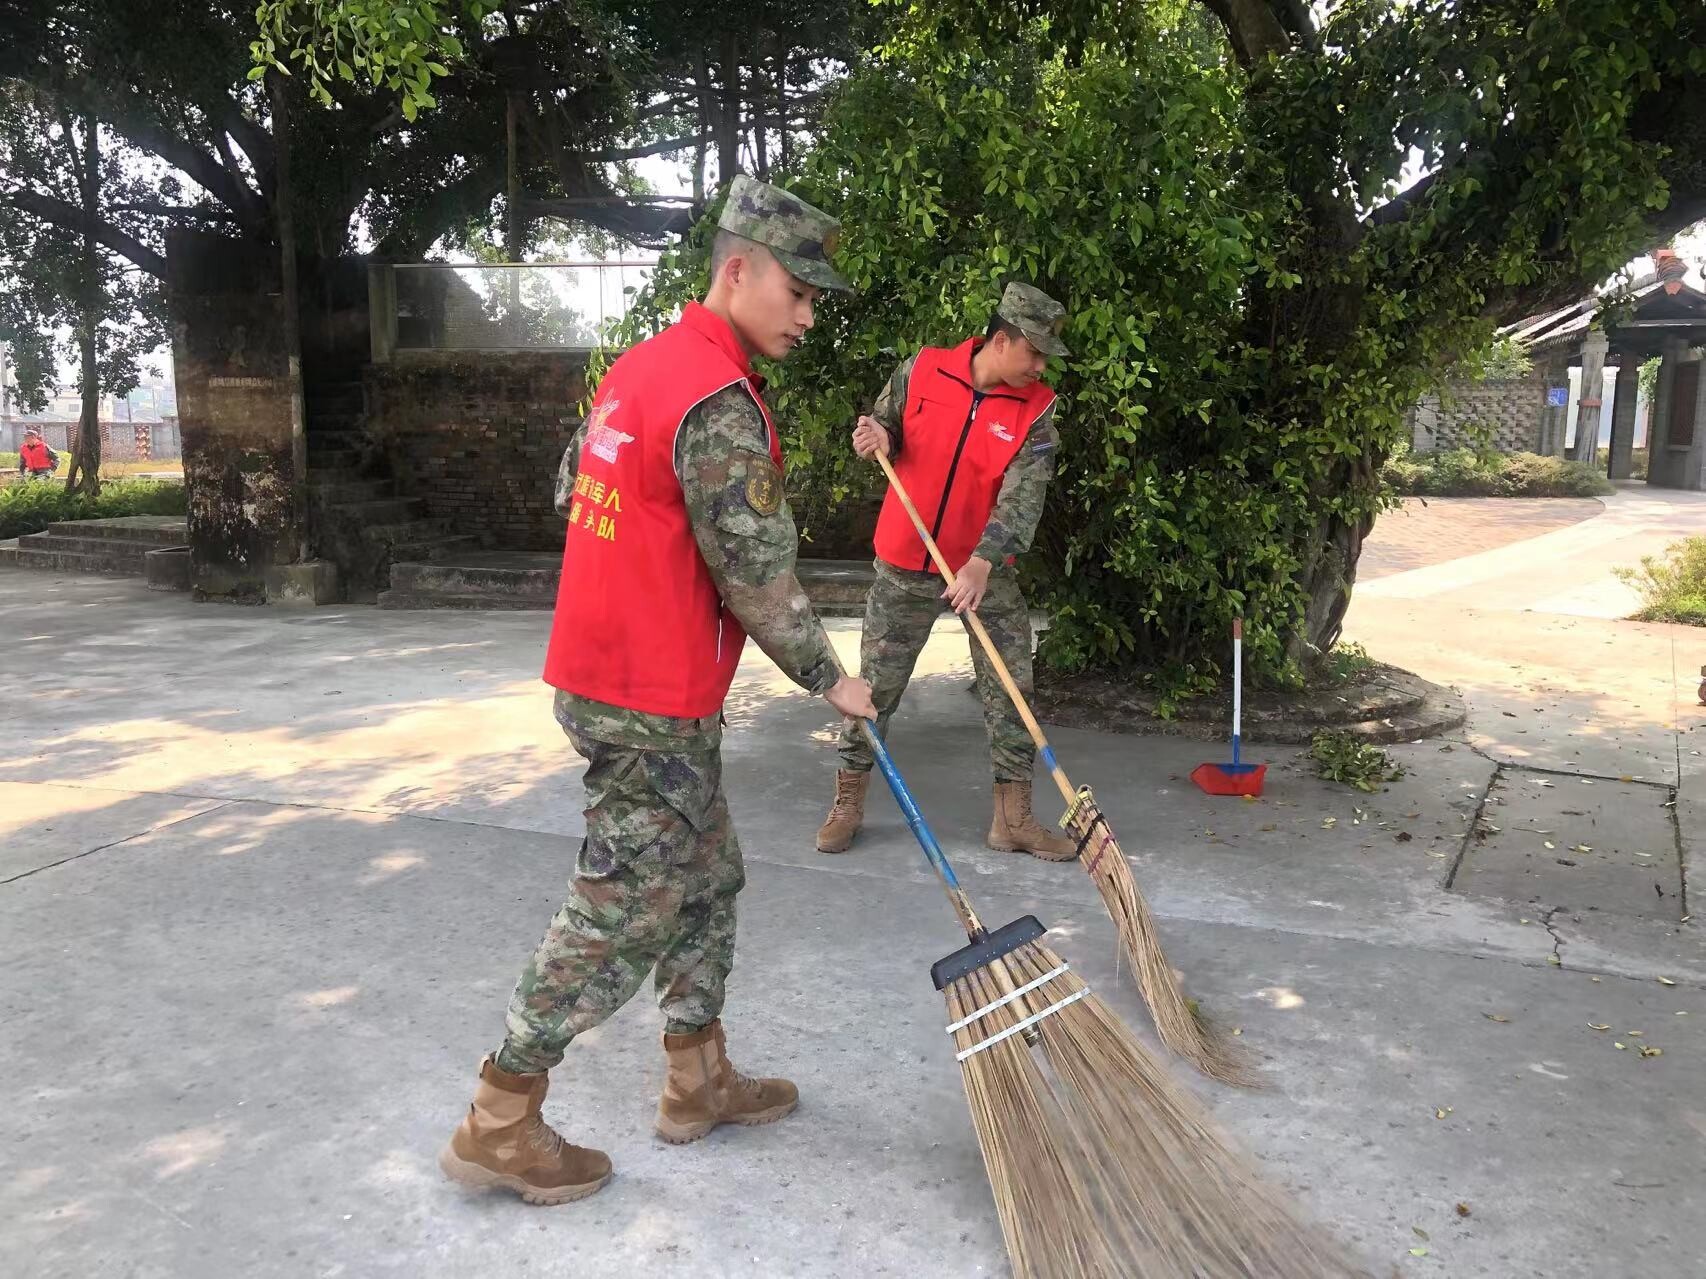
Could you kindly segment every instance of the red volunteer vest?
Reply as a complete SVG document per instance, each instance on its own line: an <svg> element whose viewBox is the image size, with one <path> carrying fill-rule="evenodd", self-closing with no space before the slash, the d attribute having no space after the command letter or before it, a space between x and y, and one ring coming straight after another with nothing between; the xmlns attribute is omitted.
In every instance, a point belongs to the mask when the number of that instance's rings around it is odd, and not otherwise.
<svg viewBox="0 0 1706 1279"><path fill-rule="evenodd" d="M953 348L924 348L918 354L911 373L903 419L902 447L893 467L951 567L957 570L969 559L983 535L998 496L1005 471L1024 442L1033 423L1053 403L1056 393L1040 382L1024 390L1002 385L984 395L974 414L970 359L984 339L972 338ZM875 552L882 561L896 567L916 571L934 571L934 564L893 489L886 496L876 528Z"/></svg>
<svg viewBox="0 0 1706 1279"><path fill-rule="evenodd" d="M20 460L24 468L29 471L42 471L50 469L52 464L48 448L42 440L25 440L20 449Z"/></svg>
<svg viewBox="0 0 1706 1279"><path fill-rule="evenodd" d="M696 303L689 303L680 322L622 354L602 380L588 416L567 532L561 579L544 673L547 684L594 700L646 713L698 718L721 710L746 637L737 619L724 605L695 541L674 461L675 440L689 411L719 390L738 384L751 395L766 423L770 457L780 467L781 445L749 364L728 324Z"/></svg>

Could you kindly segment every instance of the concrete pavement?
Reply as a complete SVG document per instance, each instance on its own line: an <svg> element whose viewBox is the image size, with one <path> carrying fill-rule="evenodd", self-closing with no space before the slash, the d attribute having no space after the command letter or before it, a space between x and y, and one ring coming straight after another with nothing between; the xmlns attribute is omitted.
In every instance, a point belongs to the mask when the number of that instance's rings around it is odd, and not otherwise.
<svg viewBox="0 0 1706 1279"><path fill-rule="evenodd" d="M829 860L810 846L834 769L833 724L750 650L729 705L728 784L750 871L727 1021L738 1062L792 1074L805 1096L797 1118L676 1150L649 1136L662 1068L657 1018L644 995L570 1051L546 1110L573 1138L611 1151L618 1179L585 1204L539 1210L443 1185L432 1160L466 1103L477 1057L496 1044L510 984L557 904L582 827L575 762L535 678L545 626L538 615L216 609L117 582L0 570L0 637L16 671L40 672L0 703L1 1088L14 1128L0 1185L0 1269L15 1275L977 1275L1006 1273L1005 1255L927 965L958 944L949 914L886 795L854 854ZM1679 895L1697 832L1687 770L1665 772L1655 690L1613 684L1598 704L1534 711L1522 737L1497 698L1545 704L1509 680L1511 629L1427 651L1402 610L1433 608L1426 597L1359 598L1351 621L1384 660L1485 661L1471 738L1397 748L1408 775L1373 797L1316 781L1297 751L1276 749L1262 802L1209 801L1185 780L1203 744L1060 730L1055 747L1076 780L1096 785L1194 994L1259 1056L1271 1087L1249 1094L1191 1081L1241 1143L1383 1273L1509 1276L1699 1273L1695 1223L1706 1208L1705 952L1679 898L1648 901L1636 879L1657 863ZM1034 912L1057 927L1056 944L1121 1014L1150 1034L1083 872L981 849L988 791L963 632L939 626L895 730L894 751L987 918ZM1630 803L1645 803L1640 839L1595 870L1615 888L1594 901L1534 844L1597 845ZM1613 731L1578 744L1574 710L1618 713ZM1681 847L1664 805L1681 778ZM837 647L855 657L856 624L836 624Z"/></svg>

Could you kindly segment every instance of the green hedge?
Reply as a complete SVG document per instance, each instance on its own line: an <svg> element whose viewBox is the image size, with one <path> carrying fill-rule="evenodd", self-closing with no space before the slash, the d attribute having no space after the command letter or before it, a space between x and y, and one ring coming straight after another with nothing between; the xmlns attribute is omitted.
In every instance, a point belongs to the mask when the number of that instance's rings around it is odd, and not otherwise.
<svg viewBox="0 0 1706 1279"><path fill-rule="evenodd" d="M1460 449L1422 455L1400 454L1389 460L1381 472L1386 487L1401 495L1501 497L1590 497L1613 493L1614 487L1598 469L1587 464L1529 453L1499 454Z"/></svg>
<svg viewBox="0 0 1706 1279"><path fill-rule="evenodd" d="M1618 569L1617 576L1635 588L1643 597L1644 607L1633 615L1633 620L1680 623L1706 627L1706 538L1697 536L1673 543L1663 557L1645 556L1640 569Z"/></svg>
<svg viewBox="0 0 1706 1279"><path fill-rule="evenodd" d="M37 481L0 488L0 540L40 531L53 522L138 515L183 515L187 509L183 484L150 480L117 480L106 483L98 497L65 493L63 483Z"/></svg>

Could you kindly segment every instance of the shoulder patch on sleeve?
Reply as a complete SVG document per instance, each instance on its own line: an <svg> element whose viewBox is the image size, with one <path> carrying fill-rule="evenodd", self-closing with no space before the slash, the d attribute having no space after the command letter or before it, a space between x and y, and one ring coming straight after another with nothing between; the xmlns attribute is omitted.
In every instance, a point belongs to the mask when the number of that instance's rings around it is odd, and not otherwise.
<svg viewBox="0 0 1706 1279"><path fill-rule="evenodd" d="M768 517L779 512L783 498L783 484L781 471L766 457L760 462L755 462L749 470L745 488L745 501L759 515Z"/></svg>

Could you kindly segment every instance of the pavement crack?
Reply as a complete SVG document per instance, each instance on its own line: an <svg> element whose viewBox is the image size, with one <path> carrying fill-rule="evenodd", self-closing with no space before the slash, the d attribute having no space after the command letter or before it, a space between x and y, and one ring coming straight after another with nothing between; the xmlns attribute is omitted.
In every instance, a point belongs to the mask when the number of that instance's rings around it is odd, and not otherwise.
<svg viewBox="0 0 1706 1279"><path fill-rule="evenodd" d="M1547 910L1541 917L1541 922L1553 940L1553 945L1551 953L1551 961L1554 966L1562 966L1562 948L1565 943L1557 930L1553 925L1553 918L1562 911L1569 908L1565 906L1555 906Z"/></svg>
<svg viewBox="0 0 1706 1279"><path fill-rule="evenodd" d="M0 888L52 869L172 828L185 822L193 821L219 811L238 801L225 801L214 806L149 828L124 837L0 880Z"/></svg>

